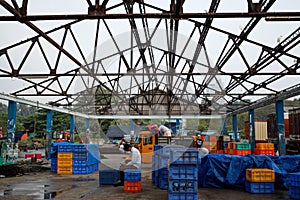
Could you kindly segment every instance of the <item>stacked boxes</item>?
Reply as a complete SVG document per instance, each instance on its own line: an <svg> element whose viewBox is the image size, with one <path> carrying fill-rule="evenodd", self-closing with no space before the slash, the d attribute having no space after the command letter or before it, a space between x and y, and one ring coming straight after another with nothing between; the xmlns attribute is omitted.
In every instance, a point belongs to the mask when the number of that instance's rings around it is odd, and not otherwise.
<svg viewBox="0 0 300 200"><path fill-rule="evenodd" d="M239 155L244 156L250 154L251 154L251 145L249 143L233 142L229 142L228 145L228 154L233 155Z"/></svg>
<svg viewBox="0 0 300 200"><path fill-rule="evenodd" d="M275 176L274 170L267 169L263 168L250 168L246 170L246 177L245 188L247 192L252 193L272 193L274 192L274 188Z"/></svg>
<svg viewBox="0 0 300 200"><path fill-rule="evenodd" d="M289 175L288 182L289 182L288 186L289 194L290 198L296 199L300 199L300 172L296 173L290 173Z"/></svg>
<svg viewBox="0 0 300 200"><path fill-rule="evenodd" d="M128 169L124 170L124 192L140 192L142 188L141 179L141 171L137 169Z"/></svg>
<svg viewBox="0 0 300 200"><path fill-rule="evenodd" d="M57 174L72 174L72 152L58 152L57 155Z"/></svg>
<svg viewBox="0 0 300 200"><path fill-rule="evenodd" d="M102 185L112 185L116 183L117 183L117 182L120 178L120 174L119 170L111 169L103 169L99 171L99 184Z"/></svg>
<svg viewBox="0 0 300 200"><path fill-rule="evenodd" d="M169 174L168 167L169 163L170 151L173 149L183 149L184 147L185 146L175 145L155 145L154 147L155 149L154 154L152 157L152 182L161 189L166 190L168 190L168 172Z"/></svg>
<svg viewBox="0 0 300 200"><path fill-rule="evenodd" d="M193 149L187 148L189 149L171 150L170 157L169 173L168 196L169 200L185 199L196 200L198 199L198 167L199 153L198 149Z"/></svg>
<svg viewBox="0 0 300 200"><path fill-rule="evenodd" d="M274 157L274 144L272 143L258 143L257 142L256 147L254 150L254 154L257 155L262 155L260 154L267 155L273 155Z"/></svg>
<svg viewBox="0 0 300 200"><path fill-rule="evenodd" d="M100 161L100 156L98 148L98 145L94 144L82 144L62 143L57 145L52 148L52 152L56 152L51 154L51 172L62 174L88 174L98 170L98 165Z"/></svg>

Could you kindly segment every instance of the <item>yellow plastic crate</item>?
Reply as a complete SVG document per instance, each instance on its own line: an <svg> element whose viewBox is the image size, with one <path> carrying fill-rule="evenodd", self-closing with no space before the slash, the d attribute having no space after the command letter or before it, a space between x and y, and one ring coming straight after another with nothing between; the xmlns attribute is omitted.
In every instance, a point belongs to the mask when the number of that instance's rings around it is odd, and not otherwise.
<svg viewBox="0 0 300 200"><path fill-rule="evenodd" d="M58 159L72 159L72 152L58 152L57 155Z"/></svg>
<svg viewBox="0 0 300 200"><path fill-rule="evenodd" d="M72 166L70 167L58 167L57 170L57 174L72 174Z"/></svg>
<svg viewBox="0 0 300 200"><path fill-rule="evenodd" d="M274 144L272 143L257 143L256 145L256 149L263 150L274 150Z"/></svg>
<svg viewBox="0 0 300 200"><path fill-rule="evenodd" d="M58 158L57 162L57 166L60 167L72 167L72 159L68 158L62 159L63 158Z"/></svg>
<svg viewBox="0 0 300 200"><path fill-rule="evenodd" d="M274 170L263 168L248 168L250 169L246 169L246 180L253 182L275 182L275 175Z"/></svg>

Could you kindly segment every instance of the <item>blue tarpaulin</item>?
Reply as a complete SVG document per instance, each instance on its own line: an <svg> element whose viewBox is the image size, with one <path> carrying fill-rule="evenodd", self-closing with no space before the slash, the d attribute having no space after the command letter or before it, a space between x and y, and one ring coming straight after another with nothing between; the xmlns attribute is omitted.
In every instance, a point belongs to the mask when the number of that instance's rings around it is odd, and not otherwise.
<svg viewBox="0 0 300 200"><path fill-rule="evenodd" d="M201 187L228 188L233 187L239 188L243 188L245 184L246 176L246 168L266 168L274 170L275 174L275 186L287 189L287 178L289 173L300 172L300 155L290 156L276 156L256 155L238 156L234 156L223 154L211 154L204 157L202 157L198 172L199 174L198 179L200 188Z"/></svg>

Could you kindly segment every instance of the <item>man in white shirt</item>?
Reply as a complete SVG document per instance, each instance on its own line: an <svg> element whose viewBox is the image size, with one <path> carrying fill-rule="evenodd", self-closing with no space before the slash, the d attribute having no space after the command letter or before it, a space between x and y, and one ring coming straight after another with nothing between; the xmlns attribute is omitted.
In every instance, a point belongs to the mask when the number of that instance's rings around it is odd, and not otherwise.
<svg viewBox="0 0 300 200"><path fill-rule="evenodd" d="M124 145L123 143L123 150L126 152L130 152L131 154L131 161L130 161L126 163L122 163L122 164L119 169L120 173L120 182L119 182L113 185L116 186L120 186L124 185L124 170L129 169L141 169L141 155L139 151L134 147L130 144L129 143L125 143Z"/></svg>
<svg viewBox="0 0 300 200"><path fill-rule="evenodd" d="M172 132L170 131L172 130L167 127L163 125L162 124L159 128L159 130L162 134L164 136L171 137Z"/></svg>

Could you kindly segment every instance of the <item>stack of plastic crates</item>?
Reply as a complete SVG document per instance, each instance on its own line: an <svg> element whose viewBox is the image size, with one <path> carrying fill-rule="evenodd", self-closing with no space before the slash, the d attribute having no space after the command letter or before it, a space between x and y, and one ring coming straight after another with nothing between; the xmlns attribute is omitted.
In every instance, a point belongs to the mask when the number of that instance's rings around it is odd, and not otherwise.
<svg viewBox="0 0 300 200"><path fill-rule="evenodd" d="M128 169L124 170L124 192L140 192L142 188L141 177L141 171L138 169Z"/></svg>
<svg viewBox="0 0 300 200"><path fill-rule="evenodd" d="M101 169L99 172L99 184L102 185L111 185L115 184L119 180L120 176L119 170L113 169Z"/></svg>
<svg viewBox="0 0 300 200"><path fill-rule="evenodd" d="M98 145L94 144L82 144L64 143L55 144L52 148L51 155L51 172L59 174L87 174L92 173L99 170L100 154L98 149Z"/></svg>
<svg viewBox="0 0 300 200"><path fill-rule="evenodd" d="M180 199L197 200L198 198L198 171L199 153L198 149L194 149L188 148L189 149L172 150L170 154L169 176L168 193L168 199L171 200L182 200Z"/></svg>
<svg viewBox="0 0 300 200"><path fill-rule="evenodd" d="M239 155L244 156L250 154L251 154L251 144L248 143L236 142L232 144L233 148L231 151L231 155Z"/></svg>
<svg viewBox="0 0 300 200"><path fill-rule="evenodd" d="M74 144L73 147L74 147L73 158L73 174L87 174L95 172L93 171L98 171L98 165L100 161L100 156L98 148L98 145L94 144Z"/></svg>
<svg viewBox="0 0 300 200"><path fill-rule="evenodd" d="M154 163L152 163L152 170L155 170L154 180L153 181L160 189L167 190L168 188L168 167L169 163L170 151L173 149L183 149L184 147L185 146L175 145L158 145L157 147L156 145L156 150L154 154L157 157L154 157Z"/></svg>
<svg viewBox="0 0 300 200"><path fill-rule="evenodd" d="M274 144L272 143L258 143L257 142L256 147L254 150L254 154L257 155L270 155L274 156L275 152L274 154Z"/></svg>
<svg viewBox="0 0 300 200"><path fill-rule="evenodd" d="M289 194L290 198L295 199L300 199L300 172L296 172L298 173L290 173L289 175L288 182L288 186Z"/></svg>
<svg viewBox="0 0 300 200"><path fill-rule="evenodd" d="M274 188L275 176L274 170L263 168L250 168L246 170L246 177L245 188L247 192L252 193L272 193L274 192Z"/></svg>
<svg viewBox="0 0 300 200"><path fill-rule="evenodd" d="M159 176L158 172L159 166L159 155L157 154L159 149L163 147L162 145L154 145L154 154L152 156L152 183L157 186L158 186Z"/></svg>

